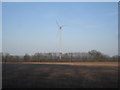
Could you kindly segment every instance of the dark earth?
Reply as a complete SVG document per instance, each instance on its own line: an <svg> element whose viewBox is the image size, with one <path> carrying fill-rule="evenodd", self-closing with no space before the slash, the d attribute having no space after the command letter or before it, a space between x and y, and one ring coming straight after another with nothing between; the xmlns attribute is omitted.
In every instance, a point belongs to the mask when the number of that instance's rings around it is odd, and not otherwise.
<svg viewBox="0 0 120 90"><path fill-rule="evenodd" d="M2 67L2 88L117 88L118 86L118 67L114 66L84 66L66 65L40 64L3 64Z"/></svg>

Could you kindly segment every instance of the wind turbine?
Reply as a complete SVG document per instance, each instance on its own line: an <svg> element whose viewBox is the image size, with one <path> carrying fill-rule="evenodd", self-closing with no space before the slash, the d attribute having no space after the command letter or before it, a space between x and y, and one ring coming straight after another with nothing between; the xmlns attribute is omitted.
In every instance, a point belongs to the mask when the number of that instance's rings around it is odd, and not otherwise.
<svg viewBox="0 0 120 90"><path fill-rule="evenodd" d="M61 61L62 55L62 29L64 26L65 25L60 25L56 20L57 27L58 25L58 30L60 35L59 40L59 58Z"/></svg>

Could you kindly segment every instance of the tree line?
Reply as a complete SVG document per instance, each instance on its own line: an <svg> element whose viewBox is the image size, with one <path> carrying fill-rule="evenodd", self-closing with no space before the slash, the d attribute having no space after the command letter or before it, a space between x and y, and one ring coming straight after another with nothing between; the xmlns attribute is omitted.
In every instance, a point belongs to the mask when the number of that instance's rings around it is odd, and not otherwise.
<svg viewBox="0 0 120 90"><path fill-rule="evenodd" d="M62 54L62 58L60 60L59 55L61 53L36 53L33 55L26 54L23 56L19 56L11 55L8 53L2 53L2 61L5 62L98 62L96 61L101 62L108 61L112 62L113 61L118 61L118 55L116 55L111 57L100 52L95 50L92 50L86 53L84 53L82 52L83 53L78 52L66 53Z"/></svg>

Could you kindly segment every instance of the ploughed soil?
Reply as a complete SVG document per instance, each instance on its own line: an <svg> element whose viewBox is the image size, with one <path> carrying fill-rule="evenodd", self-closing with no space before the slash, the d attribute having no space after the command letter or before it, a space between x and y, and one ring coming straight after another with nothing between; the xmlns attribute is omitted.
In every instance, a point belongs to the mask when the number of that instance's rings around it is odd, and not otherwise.
<svg viewBox="0 0 120 90"><path fill-rule="evenodd" d="M28 62L30 63L12 63L2 64L2 88L117 88L118 86L118 64L113 62L98 62L94 63L90 62L68 63L39 63L32 63Z"/></svg>

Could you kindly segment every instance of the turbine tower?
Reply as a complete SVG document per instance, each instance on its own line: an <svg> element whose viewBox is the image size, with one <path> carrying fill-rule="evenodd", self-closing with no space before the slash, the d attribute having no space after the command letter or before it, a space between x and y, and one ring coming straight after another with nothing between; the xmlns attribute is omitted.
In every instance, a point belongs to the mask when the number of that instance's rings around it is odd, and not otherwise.
<svg viewBox="0 0 120 90"><path fill-rule="evenodd" d="M59 35L60 33L59 42L59 58L61 61L62 55L62 31L63 25L61 25L56 21L58 27Z"/></svg>

